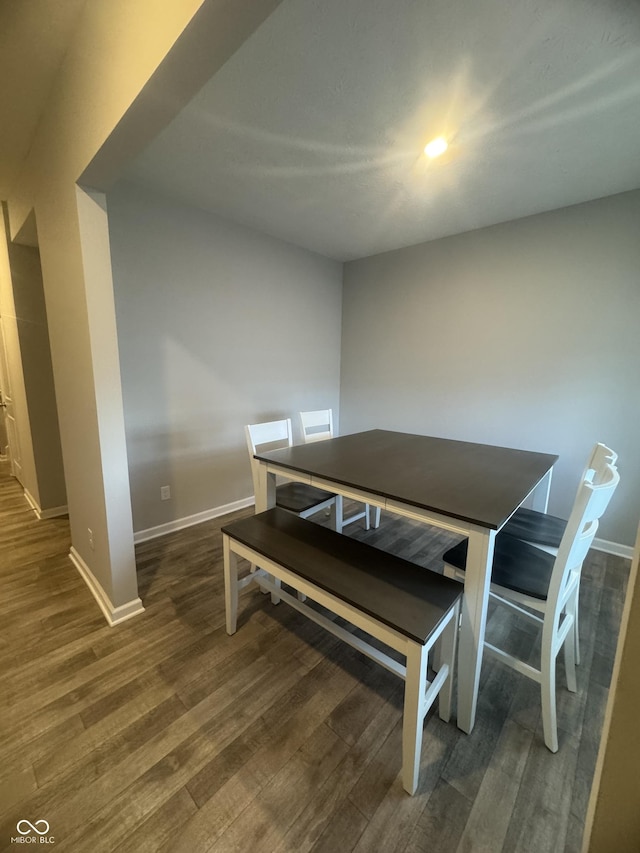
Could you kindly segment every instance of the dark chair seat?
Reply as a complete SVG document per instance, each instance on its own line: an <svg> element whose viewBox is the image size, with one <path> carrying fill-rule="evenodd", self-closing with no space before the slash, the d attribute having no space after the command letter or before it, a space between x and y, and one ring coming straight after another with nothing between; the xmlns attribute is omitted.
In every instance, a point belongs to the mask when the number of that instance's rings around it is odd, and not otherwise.
<svg viewBox="0 0 640 853"><path fill-rule="evenodd" d="M501 532L532 543L551 547L558 548L567 525L565 520L551 515L524 508L519 508L503 528Z"/></svg>
<svg viewBox="0 0 640 853"><path fill-rule="evenodd" d="M335 498L334 494L304 483L296 482L289 482L277 487L276 492L276 505L282 508L298 514L305 512L315 506Z"/></svg>
<svg viewBox="0 0 640 853"><path fill-rule="evenodd" d="M555 557L519 539L501 532L496 538L491 581L498 585L543 601L546 600ZM444 562L463 572L466 568L468 540L466 538L443 555Z"/></svg>
<svg viewBox="0 0 640 853"><path fill-rule="evenodd" d="M332 517L335 528L340 533L342 529L342 514L338 505L338 498L335 494L301 482L290 481L276 487L276 505L288 511L305 518L322 509L332 509ZM260 466L256 457L257 449L276 449L276 445L280 447L293 447L291 420L287 418L276 421L245 425L245 434L250 458L255 497L260 493Z"/></svg>

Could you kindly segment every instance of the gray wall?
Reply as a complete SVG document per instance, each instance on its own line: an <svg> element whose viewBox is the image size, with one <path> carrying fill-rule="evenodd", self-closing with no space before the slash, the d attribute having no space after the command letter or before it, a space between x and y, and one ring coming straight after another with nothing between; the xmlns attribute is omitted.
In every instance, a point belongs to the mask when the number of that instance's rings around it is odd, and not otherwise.
<svg viewBox="0 0 640 853"><path fill-rule="evenodd" d="M599 538L632 546L640 512L640 228L640 190L348 263L344 275L341 394L342 433L374 426L560 454L554 473L549 511L567 516L581 469L592 445L600 439L618 451L621 484L599 529Z"/></svg>
<svg viewBox="0 0 640 853"><path fill-rule="evenodd" d="M107 197L134 525L136 532L243 499L253 493L243 427L246 423L292 416L302 409L332 407L339 410L342 265L195 209L178 205L139 187L129 184L117 186ZM172 500L160 502L160 486L171 486Z"/></svg>

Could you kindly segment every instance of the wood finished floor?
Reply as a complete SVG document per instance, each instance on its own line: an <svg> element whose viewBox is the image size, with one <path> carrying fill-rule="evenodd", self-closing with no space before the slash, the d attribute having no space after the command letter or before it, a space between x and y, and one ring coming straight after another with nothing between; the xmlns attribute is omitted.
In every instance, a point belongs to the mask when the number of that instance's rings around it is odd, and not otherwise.
<svg viewBox="0 0 640 853"><path fill-rule="evenodd" d="M233 638L225 635L220 519L137 546L140 592L146 613L111 629L68 558L69 536L67 520L37 521L7 469L0 463L0 680L0 850L13 850L18 820L48 820L57 851L167 851L366 853L566 851L578 853L607 695L629 562L592 551L586 562L581 600L582 657L576 695L567 693L559 665L560 751L554 756L543 746L537 686L496 662L484 663L476 727L469 737L431 713L426 721L420 786L416 797L405 795L400 783L402 682L284 605L274 608L267 597L249 588L241 598L240 630ZM355 525L348 532L439 570L449 536L384 514L380 529L367 534ZM513 629L511 640L521 652L535 654L536 635ZM489 615L493 637L514 627L504 614Z"/></svg>

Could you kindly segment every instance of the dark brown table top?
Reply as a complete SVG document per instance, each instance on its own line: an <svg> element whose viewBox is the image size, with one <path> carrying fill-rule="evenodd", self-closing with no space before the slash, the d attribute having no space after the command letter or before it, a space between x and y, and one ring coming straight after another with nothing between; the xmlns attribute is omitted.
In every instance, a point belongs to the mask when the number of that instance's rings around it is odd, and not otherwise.
<svg viewBox="0 0 640 853"><path fill-rule="evenodd" d="M313 443L255 454L257 459L417 507L496 530L501 527L558 459L556 455L377 429Z"/></svg>

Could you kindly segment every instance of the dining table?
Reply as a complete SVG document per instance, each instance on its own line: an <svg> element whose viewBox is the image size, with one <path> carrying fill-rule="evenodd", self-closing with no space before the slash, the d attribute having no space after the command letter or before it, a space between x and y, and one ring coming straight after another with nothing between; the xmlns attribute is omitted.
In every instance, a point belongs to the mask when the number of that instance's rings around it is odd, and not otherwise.
<svg viewBox="0 0 640 853"><path fill-rule="evenodd" d="M255 512L268 510L276 504L276 477L302 482L422 523L467 537L469 542L465 577L458 652L457 726L467 733L472 731L475 720L495 537L514 512L525 502L538 511L546 512L553 466L559 456L552 454L381 429L372 429L317 442L255 453L259 471Z"/></svg>

